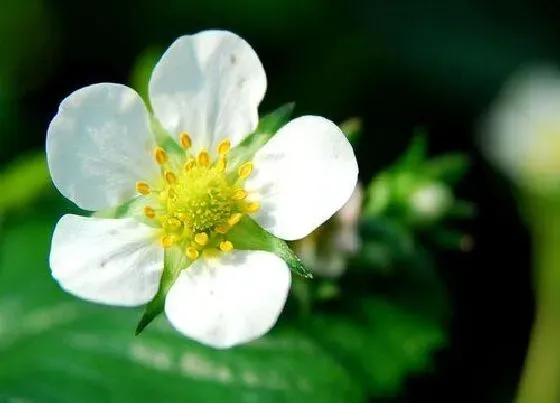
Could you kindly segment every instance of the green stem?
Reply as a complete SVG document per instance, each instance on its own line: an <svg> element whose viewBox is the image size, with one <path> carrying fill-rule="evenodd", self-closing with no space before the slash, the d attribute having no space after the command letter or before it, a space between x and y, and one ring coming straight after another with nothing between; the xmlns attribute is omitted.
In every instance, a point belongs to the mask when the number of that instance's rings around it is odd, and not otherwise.
<svg viewBox="0 0 560 403"><path fill-rule="evenodd" d="M546 201L541 201L533 205L532 214L532 227L534 247L534 274L536 302L536 314L525 364L520 383L516 403L555 403L560 402L560 205L555 201L550 200Z"/></svg>

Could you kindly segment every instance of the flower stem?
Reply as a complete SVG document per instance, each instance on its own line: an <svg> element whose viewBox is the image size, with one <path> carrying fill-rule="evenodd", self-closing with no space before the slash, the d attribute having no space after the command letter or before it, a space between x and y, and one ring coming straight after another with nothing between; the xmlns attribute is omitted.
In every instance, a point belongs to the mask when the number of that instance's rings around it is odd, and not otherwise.
<svg viewBox="0 0 560 403"><path fill-rule="evenodd" d="M560 203L556 200L542 200L532 206L531 212L533 243L534 241L534 279L536 310L535 320L531 335L529 347L517 395L516 403L553 403L560 402Z"/></svg>

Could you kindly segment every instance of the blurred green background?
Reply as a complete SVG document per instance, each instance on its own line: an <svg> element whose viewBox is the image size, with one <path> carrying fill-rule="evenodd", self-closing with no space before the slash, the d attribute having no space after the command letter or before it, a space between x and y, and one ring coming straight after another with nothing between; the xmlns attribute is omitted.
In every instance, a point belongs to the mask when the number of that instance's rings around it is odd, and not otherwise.
<svg viewBox="0 0 560 403"><path fill-rule="evenodd" d="M529 242L507 185L483 162L477 151L476 127L508 75L529 62L560 62L560 5L545 1L358 1L298 0L112 1L0 0L0 281L0 402L127 402L131 401L200 402L224 400L235 402L511 402L524 359L532 317ZM213 351L176 335L161 318L139 337L132 336L141 311L94 306L65 295L50 277L47 259L53 225L62 214L76 210L50 186L42 155L46 130L62 99L72 91L94 82L121 82L142 87L142 75L177 36L212 28L228 29L244 37L256 50L267 71L268 91L260 110L264 113L293 100L296 104L294 115L319 114L340 123L350 117L361 117L364 126L355 146L364 185L404 154L418 126L428 133L429 156L458 151L471 157L471 169L455 189L456 197L477 203L477 218L452 224L455 230L471 234L475 246L467 252L418 237L408 226L385 216L365 222L364 239L379 239L373 257L360 255L339 281L315 280L313 284L295 282L293 296L278 326L266 337L250 345L223 352ZM389 258L381 264L379 249Z"/></svg>

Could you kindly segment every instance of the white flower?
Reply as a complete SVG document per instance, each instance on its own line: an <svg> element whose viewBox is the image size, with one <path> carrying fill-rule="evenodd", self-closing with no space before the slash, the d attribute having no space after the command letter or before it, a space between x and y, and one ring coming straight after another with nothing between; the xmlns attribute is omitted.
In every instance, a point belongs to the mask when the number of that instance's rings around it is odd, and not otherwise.
<svg viewBox="0 0 560 403"><path fill-rule="evenodd" d="M483 148L488 158L517 184L538 192L560 189L560 72L552 68L539 67L521 71L508 82L497 102L490 112L486 127Z"/></svg>
<svg viewBox="0 0 560 403"><path fill-rule="evenodd" d="M266 90L265 72L254 50L240 37L225 31L206 31L177 39L157 63L149 84L149 97L155 117L169 137L163 139L153 134L150 114L136 92L122 85L109 83L96 84L76 91L63 101L48 130L46 143L48 162L53 181L62 194L83 209L93 211L114 208L132 200L135 207L140 203L142 215L119 219L64 215L55 228L50 257L51 272L65 290L79 297L100 303L129 306L145 304L156 294L163 271L164 249L179 250L186 263L166 296L165 313L172 325L187 336L214 347L222 348L249 341L267 332L274 324L284 305L291 280L290 271L282 259L270 252L238 249L227 232L246 215L277 237L291 241L304 237L326 220L348 200L357 181L358 167L352 148L341 131L329 120L314 116L300 117L289 122L248 161L230 167L228 156L241 141L258 127L258 106ZM169 138L175 141L174 148L164 144Z"/></svg>

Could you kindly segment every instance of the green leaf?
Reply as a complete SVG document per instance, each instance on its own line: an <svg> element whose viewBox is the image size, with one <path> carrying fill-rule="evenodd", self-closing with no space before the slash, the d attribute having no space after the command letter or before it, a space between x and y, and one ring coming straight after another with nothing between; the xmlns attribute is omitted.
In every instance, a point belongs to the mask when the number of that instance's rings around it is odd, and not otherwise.
<svg viewBox="0 0 560 403"><path fill-rule="evenodd" d="M165 299L169 290L179 275L182 269L187 268L192 263L182 254L178 248L170 248L165 250L164 259L164 268L157 293L152 300L145 307L144 312L135 330L135 334L138 335L158 316L164 311Z"/></svg>
<svg viewBox="0 0 560 403"><path fill-rule="evenodd" d="M442 347L446 340L446 334L443 324L447 314L446 305L441 283L436 278L417 280L399 278L392 287L386 287L385 291L363 296L345 295L346 299L339 306L336 314L326 312L313 314L300 324L354 374L356 378L368 389L369 395L376 398L393 396L397 393L408 376L412 373L425 371L431 367L433 351ZM352 294L358 294L354 289Z"/></svg>
<svg viewBox="0 0 560 403"><path fill-rule="evenodd" d="M275 135L277 131L289 121L296 103L287 103L280 107L260 118L257 129L243 140L238 146L230 151L228 165L229 169L234 169L243 163L252 159L255 153Z"/></svg>
<svg viewBox="0 0 560 403"><path fill-rule="evenodd" d="M469 159L466 155L458 153L452 153L429 159L424 165L422 169L423 174L430 178L442 181L450 185L453 185L463 178L469 168L470 163Z"/></svg>
<svg viewBox="0 0 560 403"><path fill-rule="evenodd" d="M319 343L295 324L286 323L278 325L267 335L252 343L228 350L215 350L194 342L176 332L163 320L156 320L148 332L134 337L132 330L139 310L106 307L79 300L64 293L50 276L46 261L53 224L49 221L35 221L31 218L8 229L0 241L0 388L0 401L34 401L50 403L145 402L178 402L187 400L191 403L222 401L237 403L251 401L274 402L340 402L359 403L367 401L363 386Z"/></svg>
<svg viewBox="0 0 560 403"><path fill-rule="evenodd" d="M290 249L286 242L277 238L262 228L253 220L246 216L228 232L228 237L235 246L236 249L247 250L262 250L271 252L282 258L293 272L301 276L308 278L312 278L312 274L304 265L294 252Z"/></svg>
<svg viewBox="0 0 560 403"><path fill-rule="evenodd" d="M8 191L0 192L0 214L4 213L10 210L16 210L29 204L42 194L45 190L49 188L51 182L48 172L45 154L41 151L40 153L30 154L20 157L5 168L0 174L0 179L3 189Z"/></svg>

